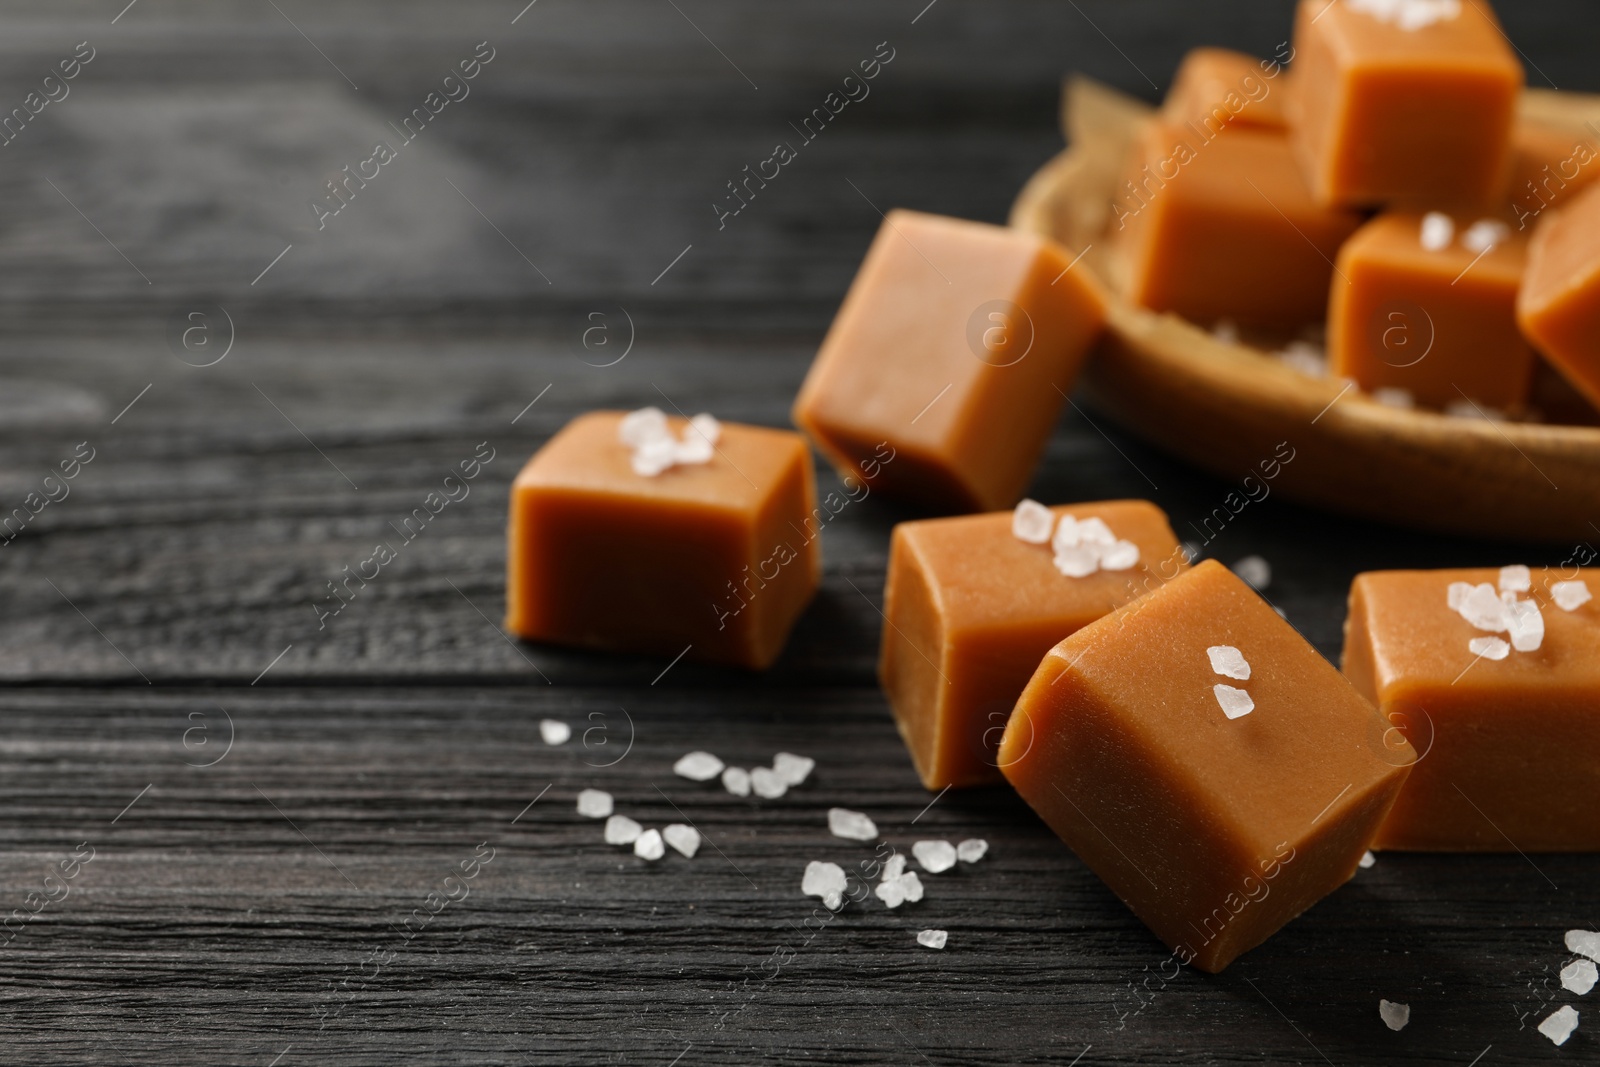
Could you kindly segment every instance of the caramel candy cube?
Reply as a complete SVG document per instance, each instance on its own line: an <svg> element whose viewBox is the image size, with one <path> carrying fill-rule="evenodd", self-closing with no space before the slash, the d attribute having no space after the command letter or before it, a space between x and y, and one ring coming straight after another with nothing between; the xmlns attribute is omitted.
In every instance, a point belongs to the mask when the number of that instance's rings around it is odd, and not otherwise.
<svg viewBox="0 0 1600 1067"><path fill-rule="evenodd" d="M670 657L686 651L689 658L765 669L779 656L790 630L815 592L821 572L818 534L828 515L817 511L813 471L805 441L792 432L724 422L707 461L679 463L651 476L634 471L634 449L618 438L624 413L601 411L575 418L530 459L513 482L510 501L506 630L529 640ZM666 419L671 434L687 439L685 419Z"/></svg>
<svg viewBox="0 0 1600 1067"><path fill-rule="evenodd" d="M1382 722L1353 686L1245 584L1216 561L1207 561L1078 632L1051 649L1026 687L1005 732L998 759L1006 776L1038 814L1184 962L1215 973L1349 879L1404 781L1413 754L1402 739L1385 751Z"/></svg>
<svg viewBox="0 0 1600 1067"><path fill-rule="evenodd" d="M1362 222L1355 212L1324 208L1314 202L1283 134L1231 126L1217 135L1200 128L1153 121L1138 139L1127 177L1112 204L1124 292L1132 302L1154 310L1172 312L1202 324L1225 318L1263 326L1298 326L1323 320L1337 249Z"/></svg>
<svg viewBox="0 0 1600 1067"><path fill-rule="evenodd" d="M1057 569L1051 543L1028 543L1013 535L1013 512L905 522L894 527L886 589L879 677L922 782L931 790L1001 781L995 752L1011 709L1045 652L1066 636L1188 567L1163 511L1146 501L1124 500L1056 507L1053 516L1099 517L1115 537L1138 546L1138 561L1125 570L1100 569L1083 577L1069 577Z"/></svg>
<svg viewBox="0 0 1600 1067"><path fill-rule="evenodd" d="M1485 0L1440 4L1370 0L1299 0L1294 33L1295 90L1289 111L1292 138L1317 199L1327 204L1482 207L1495 201L1504 183L1515 107L1524 80L1521 66Z"/></svg>
<svg viewBox="0 0 1600 1067"><path fill-rule="evenodd" d="M1517 319L1526 337L1593 404L1600 405L1600 186L1593 186L1572 199L1566 206L1546 213L1530 242L1527 267L1517 299Z"/></svg>
<svg viewBox="0 0 1600 1067"><path fill-rule="evenodd" d="M1357 576L1351 588L1343 657L1343 671L1387 721L1390 739L1408 738L1418 759L1373 848L1478 851L1592 851L1600 848L1600 713L1600 601L1588 600L1588 590L1600 591L1600 570L1573 568L1526 575L1532 588L1518 591L1521 581L1503 582L1501 569L1372 572ZM1523 621L1501 632L1480 628L1495 623L1493 603L1509 583L1518 600L1538 606L1537 625L1527 608L1518 609ZM1453 583L1489 587L1475 594L1478 602L1456 610L1450 604L1466 593Z"/></svg>
<svg viewBox="0 0 1600 1067"><path fill-rule="evenodd" d="M1517 231L1531 232L1538 217L1548 208L1560 206L1589 186L1600 173L1600 166L1594 166L1600 155L1600 149L1591 135L1535 121L1519 121L1514 129L1509 188L1510 207Z"/></svg>
<svg viewBox="0 0 1600 1067"><path fill-rule="evenodd" d="M1190 124L1213 135L1230 125L1282 131L1286 126L1283 105L1283 83L1276 80L1284 69L1273 61L1260 61L1246 54L1219 48L1196 48L1185 56L1163 103L1163 116L1173 124Z"/></svg>
<svg viewBox="0 0 1600 1067"><path fill-rule="evenodd" d="M1328 353L1332 374L1352 379L1368 393L1382 387L1406 388L1419 403L1441 408L1466 401L1500 411L1514 411L1527 403L1535 357L1516 324L1516 298L1527 260L1527 239L1501 220L1396 212L1380 215L1362 227L1340 250L1337 275L1331 284L1328 320Z"/></svg>
<svg viewBox="0 0 1600 1067"><path fill-rule="evenodd" d="M1105 302L1085 270L1068 270L1073 260L1055 244L1021 231L896 209L885 218L792 407L794 420L847 479L864 479L872 488L942 510L967 511L1007 508L1022 495L1082 363L1105 322Z"/></svg>

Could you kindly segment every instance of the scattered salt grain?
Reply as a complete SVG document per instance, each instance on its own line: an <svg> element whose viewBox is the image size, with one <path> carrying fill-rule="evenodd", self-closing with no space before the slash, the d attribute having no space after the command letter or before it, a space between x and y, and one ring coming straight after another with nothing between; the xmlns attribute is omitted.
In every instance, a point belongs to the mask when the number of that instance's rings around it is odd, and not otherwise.
<svg viewBox="0 0 1600 1067"><path fill-rule="evenodd" d="M641 833L634 841L634 852L637 857L650 861L659 860L664 855L665 849L661 832L652 828Z"/></svg>
<svg viewBox="0 0 1600 1067"><path fill-rule="evenodd" d="M1380 998L1379 1007L1380 1016L1385 1024L1393 1031L1398 1031L1402 1029L1409 1023L1410 1013L1409 1005Z"/></svg>
<svg viewBox="0 0 1600 1067"><path fill-rule="evenodd" d="M786 752L779 752L774 757L771 769L789 786L798 786L805 781L815 766L815 759Z"/></svg>
<svg viewBox="0 0 1600 1067"><path fill-rule="evenodd" d="M1416 406L1414 397L1410 391L1401 387L1389 386L1375 388L1371 395L1373 400L1377 403L1384 406L1397 409L1412 409Z"/></svg>
<svg viewBox="0 0 1600 1067"><path fill-rule="evenodd" d="M1031 499L1023 499L1014 510L1012 520L1012 532L1016 538L1030 544L1043 544L1050 541L1055 519L1053 514L1047 507Z"/></svg>
<svg viewBox="0 0 1600 1067"><path fill-rule="evenodd" d="M766 767L757 767L750 772L750 783L755 794L764 799L776 799L781 797L787 792L788 784L778 772Z"/></svg>
<svg viewBox="0 0 1600 1067"><path fill-rule="evenodd" d="M604 827L604 839L607 844L616 845L628 845L638 841L643 829L638 822L624 815L614 814L609 817Z"/></svg>
<svg viewBox="0 0 1600 1067"><path fill-rule="evenodd" d="M1506 240L1510 234L1509 226L1498 220L1486 218L1475 221L1462 235L1461 243L1466 249L1475 253L1484 253Z"/></svg>
<svg viewBox="0 0 1600 1067"><path fill-rule="evenodd" d="M751 774L740 768L730 767L725 769L721 777L722 783L727 792L735 796L746 797L751 794Z"/></svg>
<svg viewBox="0 0 1600 1067"><path fill-rule="evenodd" d="M1051 545L1054 552L1059 553L1065 549L1077 548L1081 543L1082 539L1077 520L1071 514L1065 514L1061 517L1051 538Z"/></svg>
<svg viewBox="0 0 1600 1067"><path fill-rule="evenodd" d="M1271 568L1269 563L1260 555L1250 555L1235 562L1231 568L1238 577L1258 591L1267 589L1271 581Z"/></svg>
<svg viewBox="0 0 1600 1067"><path fill-rule="evenodd" d="M973 838L961 841L957 847L957 856L960 861L968 863L976 863L986 855L989 847L988 842L984 839Z"/></svg>
<svg viewBox="0 0 1600 1067"><path fill-rule="evenodd" d="M1579 1013L1569 1005L1561 1008L1549 1016L1539 1024L1538 1030L1554 1044L1558 1046L1563 1045L1575 1030L1579 1021Z"/></svg>
<svg viewBox="0 0 1600 1067"><path fill-rule="evenodd" d="M1530 601L1521 601L1509 606L1508 617L1508 629L1512 646L1519 652L1537 651L1540 647L1545 633L1545 625L1537 603Z"/></svg>
<svg viewBox="0 0 1600 1067"><path fill-rule="evenodd" d="M1552 597L1558 607L1565 611L1572 612L1592 599L1592 595L1589 591L1585 582L1581 580L1555 582L1550 589Z"/></svg>
<svg viewBox="0 0 1600 1067"><path fill-rule="evenodd" d="M680 758L673 766L674 774L696 781L709 781L722 773L725 765L719 758L707 752L701 751L693 751Z"/></svg>
<svg viewBox="0 0 1600 1067"><path fill-rule="evenodd" d="M1138 563L1141 552L1135 543L1125 540L1118 540L1104 547L1099 556L1099 566L1106 571L1121 571L1130 569Z"/></svg>
<svg viewBox="0 0 1600 1067"><path fill-rule="evenodd" d="M1571 961L1561 970L1560 975L1563 987L1580 996L1591 992L1600 976L1600 971L1593 962L1584 959Z"/></svg>
<svg viewBox="0 0 1600 1067"><path fill-rule="evenodd" d="M1450 582L1447 591L1447 602L1449 609L1459 613L1467 595L1472 591L1474 585L1461 581Z"/></svg>
<svg viewBox="0 0 1600 1067"><path fill-rule="evenodd" d="M1213 688L1218 703L1228 719L1232 720L1252 712L1255 706L1248 692L1219 682Z"/></svg>
<svg viewBox="0 0 1600 1067"><path fill-rule="evenodd" d="M1251 675L1250 666L1241 653L1236 647L1225 645L1208 647L1207 652L1213 672L1222 676L1239 680L1248 680Z"/></svg>
<svg viewBox="0 0 1600 1067"><path fill-rule="evenodd" d="M1569 951L1586 957L1600 963L1600 932L1573 929L1566 932L1564 942L1565 946Z"/></svg>
<svg viewBox="0 0 1600 1067"><path fill-rule="evenodd" d="M571 727L563 721L548 719L540 720L539 727L540 735L545 744L553 746L564 745L571 737Z"/></svg>
<svg viewBox="0 0 1600 1067"><path fill-rule="evenodd" d="M1376 861L1375 855L1369 850L1363 853L1358 865L1362 869L1369 869L1375 865Z"/></svg>
<svg viewBox="0 0 1600 1067"><path fill-rule="evenodd" d="M1311 342L1297 340L1289 343L1285 348L1275 353L1276 358L1285 365L1312 378L1324 378L1328 376L1328 366L1324 348Z"/></svg>
<svg viewBox="0 0 1600 1067"><path fill-rule="evenodd" d="M624 443L637 448L651 441L666 439L670 437L665 414L659 408L647 407L628 413L620 422L618 432L619 439Z"/></svg>
<svg viewBox="0 0 1600 1067"><path fill-rule="evenodd" d="M957 850L945 840L924 840L913 843L912 852L919 865L929 873L935 874L944 872L954 866L957 861Z"/></svg>
<svg viewBox="0 0 1600 1067"><path fill-rule="evenodd" d="M702 438L710 445L714 445L720 440L721 432L720 422L713 416L707 413L698 413L690 419L690 428L696 436Z"/></svg>
<svg viewBox="0 0 1600 1067"><path fill-rule="evenodd" d="M1117 539L1103 519L1097 516L1092 516L1086 519L1079 520L1077 524L1078 535L1081 543L1085 544L1112 545Z"/></svg>
<svg viewBox="0 0 1600 1067"><path fill-rule="evenodd" d="M1094 545L1083 545L1057 551L1054 556L1054 563L1059 572L1068 577L1081 578L1095 573L1099 568L1099 554Z"/></svg>
<svg viewBox="0 0 1600 1067"><path fill-rule="evenodd" d="M1507 658L1511 650L1511 646L1505 641L1497 637L1486 637L1471 638L1468 643L1468 649L1473 655L1493 661L1498 661Z"/></svg>
<svg viewBox="0 0 1600 1067"><path fill-rule="evenodd" d="M838 837L860 841L868 841L876 839L878 832L875 824L871 818L862 813L837 807L829 809L827 817L830 833Z"/></svg>
<svg viewBox="0 0 1600 1067"><path fill-rule="evenodd" d="M847 883L846 874L840 866L831 862L819 861L810 861L807 866L803 876L801 890L804 895L821 897L825 905L831 910L837 911L842 906L843 900L842 895Z"/></svg>
<svg viewBox="0 0 1600 1067"><path fill-rule="evenodd" d="M1454 237L1454 223L1450 216L1440 212L1429 212L1422 219L1419 238L1422 247L1428 251L1442 251L1450 245Z"/></svg>
<svg viewBox="0 0 1600 1067"><path fill-rule="evenodd" d="M694 827L685 824L674 823L668 825L661 834L667 844L686 857L693 858L701 845L701 835Z"/></svg>
<svg viewBox="0 0 1600 1067"><path fill-rule="evenodd" d="M909 903L915 903L921 900L924 894L924 887L917 874L913 871L907 871L898 879L904 894L904 900Z"/></svg>
<svg viewBox="0 0 1600 1067"><path fill-rule="evenodd" d="M887 882L897 880L904 874L907 861L904 854L895 851L885 863L881 880Z"/></svg>
<svg viewBox="0 0 1600 1067"><path fill-rule="evenodd" d="M917 940L920 945L933 949L941 950L947 945L948 935L946 930L928 929L917 933Z"/></svg>
<svg viewBox="0 0 1600 1067"><path fill-rule="evenodd" d="M905 890L900 877L890 879L886 879L874 888L874 895L890 909L895 909L905 902Z"/></svg>
<svg viewBox="0 0 1600 1067"><path fill-rule="evenodd" d="M1508 628L1507 607L1502 599L1488 583L1481 583L1472 587L1462 598L1458 611L1471 624L1478 629L1496 633L1506 632Z"/></svg>
<svg viewBox="0 0 1600 1067"><path fill-rule="evenodd" d="M1528 592L1531 588L1531 571L1526 565L1507 565L1499 569L1498 588L1503 592Z"/></svg>
<svg viewBox="0 0 1600 1067"><path fill-rule="evenodd" d="M604 791L590 788L582 790L578 795L576 805L578 814L592 818L603 818L612 815L614 804L612 795Z"/></svg>

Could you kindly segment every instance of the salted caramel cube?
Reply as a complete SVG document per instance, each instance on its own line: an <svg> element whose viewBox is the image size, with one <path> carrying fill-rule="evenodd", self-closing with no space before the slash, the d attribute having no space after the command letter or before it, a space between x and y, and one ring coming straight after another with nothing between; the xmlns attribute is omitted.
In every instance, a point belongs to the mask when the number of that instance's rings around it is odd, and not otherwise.
<svg viewBox="0 0 1600 1067"><path fill-rule="evenodd" d="M1163 103L1163 116L1174 125L1190 124L1211 134L1233 125L1282 131L1286 125L1283 107L1282 68L1275 62L1258 60L1249 55L1221 48L1196 48L1187 53L1180 65Z"/></svg>
<svg viewBox="0 0 1600 1067"><path fill-rule="evenodd" d="M1539 216L1547 209L1560 206L1589 186L1600 173L1600 166L1594 165L1600 157L1600 147L1591 133L1580 133L1567 128L1530 120L1517 122L1513 132L1509 187L1510 208L1516 229L1522 232L1531 232Z"/></svg>
<svg viewBox="0 0 1600 1067"><path fill-rule="evenodd" d="M846 478L865 480L872 488L940 510L967 511L1007 508L1022 495L1086 354L1102 329L1106 304L1086 270L1069 270L1073 258L1047 240L1020 231L896 209L886 217L793 404L793 419Z"/></svg>
<svg viewBox="0 0 1600 1067"><path fill-rule="evenodd" d="M905 522L893 528L886 588L879 677L919 775L928 790L1001 781L996 758L1000 737L1014 704L1045 652L1067 635L1186 569L1186 561L1163 512L1146 501L1120 500L1049 508L1043 543L1030 543L1013 534L1013 512ZM1098 568L1083 577L1070 577L1058 569L1051 540L1063 515L1080 521L1098 517L1115 538L1137 547L1137 560L1125 569Z"/></svg>
<svg viewBox="0 0 1600 1067"><path fill-rule="evenodd" d="M1341 249L1329 299L1328 352L1331 373L1351 379L1369 393L1385 387L1406 389L1420 403L1440 408L1467 401L1503 412L1521 409L1527 402L1535 359L1516 322L1516 298L1527 260L1527 239L1500 219L1396 212L1380 215L1363 226Z"/></svg>
<svg viewBox="0 0 1600 1067"><path fill-rule="evenodd" d="M510 499L506 630L529 640L635 653L674 656L760 668L771 665L820 582L820 531L828 515L818 512L812 467L804 441L794 432L723 422L708 459L675 463L654 474L639 473L640 451L618 438L624 413L600 410L572 420L530 459L513 482ZM687 419L665 419L672 436L691 441Z"/></svg>
<svg viewBox="0 0 1600 1067"><path fill-rule="evenodd" d="M1283 134L1233 126L1213 136L1199 128L1155 121L1139 136L1127 175L1113 203L1113 231L1119 254L1117 266L1127 298L1140 305L1206 324L1221 319L1266 326L1300 326L1323 319L1335 256L1341 244L1361 223L1358 213L1321 207L1312 198Z"/></svg>
<svg viewBox="0 0 1600 1067"><path fill-rule="evenodd" d="M1370 0L1299 0L1293 37L1295 87L1288 111L1293 141L1317 199L1327 204L1482 207L1496 200L1504 181L1516 102L1524 81L1522 68L1485 0L1446 3Z"/></svg>
<svg viewBox="0 0 1600 1067"><path fill-rule="evenodd" d="M1351 587L1342 668L1357 689L1378 706L1391 740L1404 736L1417 751L1417 763L1373 843L1375 848L1466 851L1592 851L1600 848L1600 757L1600 606L1587 591L1600 592L1600 570L1573 567L1534 573L1507 581L1499 569L1393 571L1358 574ZM1530 640L1533 628L1505 616L1497 621L1493 604L1508 587L1519 601L1537 606L1539 640ZM1506 630L1483 629L1502 620Z"/></svg>
<svg viewBox="0 0 1600 1067"><path fill-rule="evenodd" d="M1518 321L1526 337L1593 404L1600 405L1600 186L1591 186L1563 207L1547 213L1535 230L1529 247L1528 262L1516 303Z"/></svg>
<svg viewBox="0 0 1600 1067"><path fill-rule="evenodd" d="M1182 961L1215 973L1349 879L1404 781L1412 755L1403 738L1384 751L1382 722L1349 682L1244 583L1216 561L1208 561L1082 629L1049 651L1021 696L1005 732L998 759L1007 778L1041 817Z"/></svg>

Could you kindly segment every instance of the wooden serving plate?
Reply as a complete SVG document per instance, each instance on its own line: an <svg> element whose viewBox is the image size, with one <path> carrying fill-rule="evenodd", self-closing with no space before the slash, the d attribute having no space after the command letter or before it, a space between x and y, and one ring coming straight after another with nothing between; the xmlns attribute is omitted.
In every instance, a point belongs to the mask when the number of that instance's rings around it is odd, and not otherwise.
<svg viewBox="0 0 1600 1067"><path fill-rule="evenodd" d="M1495 422L1380 406L1340 380L1304 375L1257 348L1223 341L1177 317L1136 308L1113 294L1108 338L1084 375L1093 403L1126 429L1175 455L1225 478L1243 478L1287 442L1294 455L1272 486L1294 500L1340 512L1440 532L1541 541L1576 541L1600 537L1600 427L1533 422ZM1153 113L1147 105L1084 78L1067 85L1063 114L1069 146L1031 177L1012 207L1010 225L1052 237L1083 257L1075 269L1089 269L1114 293L1114 266L1105 238L1111 196L1137 126ZM1584 131L1583 123L1600 118L1600 97L1528 90L1521 108L1526 115Z"/></svg>

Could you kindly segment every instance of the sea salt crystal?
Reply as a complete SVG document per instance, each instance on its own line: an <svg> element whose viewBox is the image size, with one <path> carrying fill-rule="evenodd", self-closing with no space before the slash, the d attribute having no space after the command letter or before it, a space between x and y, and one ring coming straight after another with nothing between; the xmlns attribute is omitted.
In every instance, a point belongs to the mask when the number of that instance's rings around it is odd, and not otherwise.
<svg viewBox="0 0 1600 1067"><path fill-rule="evenodd" d="M1251 675L1250 666L1241 653L1236 647L1225 645L1208 647L1207 652L1214 673L1238 680L1248 680Z"/></svg>
<svg viewBox="0 0 1600 1067"><path fill-rule="evenodd" d="M1569 1005L1554 1012L1539 1024L1538 1030L1554 1044L1558 1046L1563 1045L1575 1030L1579 1021L1579 1013Z"/></svg>
<svg viewBox="0 0 1600 1067"><path fill-rule="evenodd" d="M619 440L637 449L648 442L669 439L670 435L665 414L657 407L646 407L628 413L620 422L618 432Z"/></svg>
<svg viewBox="0 0 1600 1067"><path fill-rule="evenodd" d="M1102 569L1109 571L1121 571L1130 569L1138 563L1140 556L1139 546L1132 542L1120 539L1104 547L1100 554L1099 564Z"/></svg>
<svg viewBox="0 0 1600 1067"><path fill-rule="evenodd" d="M957 856L960 861L968 863L976 863L986 855L989 847L988 842L984 839L972 838L961 841L957 847Z"/></svg>
<svg viewBox="0 0 1600 1067"><path fill-rule="evenodd" d="M1054 522L1054 515L1047 507L1031 499L1023 499L1014 510L1012 520L1012 532L1016 538L1030 544L1043 544L1050 541Z"/></svg>
<svg viewBox="0 0 1600 1067"><path fill-rule="evenodd" d="M1449 215L1439 212L1429 212L1422 219L1419 238L1422 247L1428 251L1440 251L1446 249L1451 243L1454 237L1454 222Z"/></svg>
<svg viewBox="0 0 1600 1067"><path fill-rule="evenodd" d="M1059 554L1062 550L1076 548L1083 542L1077 520L1071 514L1065 514L1061 517L1051 538L1051 545L1054 552Z"/></svg>
<svg viewBox="0 0 1600 1067"><path fill-rule="evenodd" d="M1397 409L1413 409L1416 405L1414 397L1409 390L1394 386L1383 386L1375 389L1372 393L1372 399L1377 403L1384 406Z"/></svg>
<svg viewBox="0 0 1600 1067"><path fill-rule="evenodd" d="M803 876L801 890L804 895L821 897L825 905L831 910L838 911L844 901L842 896L847 884L846 875L842 868L835 863L823 861L810 861L807 866Z"/></svg>
<svg viewBox="0 0 1600 1067"><path fill-rule="evenodd" d="M634 841L634 852L637 857L650 861L659 860L664 855L665 849L661 832L652 828L641 833Z"/></svg>
<svg viewBox="0 0 1600 1067"><path fill-rule="evenodd" d="M1459 612L1467 621L1478 629L1497 633L1506 632L1508 628L1507 607L1493 587L1486 583L1476 585L1462 597Z"/></svg>
<svg viewBox="0 0 1600 1067"><path fill-rule="evenodd" d="M1517 602L1509 608L1508 629L1512 646L1519 652L1536 651L1541 646L1545 632L1545 625L1537 603L1530 600Z"/></svg>
<svg viewBox="0 0 1600 1067"><path fill-rule="evenodd" d="M928 929L917 933L917 940L920 945L933 949L941 950L947 945L948 935L946 930Z"/></svg>
<svg viewBox="0 0 1600 1067"><path fill-rule="evenodd" d="M685 430L683 439L673 444L673 459L675 463L688 465L708 463L714 454L714 448L711 442L692 430Z"/></svg>
<svg viewBox="0 0 1600 1067"><path fill-rule="evenodd" d="M1600 971L1593 962L1584 959L1571 961L1561 970L1560 975L1563 987L1580 996L1591 992L1600 976Z"/></svg>
<svg viewBox="0 0 1600 1067"><path fill-rule="evenodd" d="M661 834L667 844L686 857L693 858L701 845L701 835L694 827L685 824L674 823L668 825Z"/></svg>
<svg viewBox="0 0 1600 1067"><path fill-rule="evenodd" d="M727 792L735 796L746 797L751 794L751 777L749 773L741 768L731 767L725 769L721 777L722 783Z"/></svg>
<svg viewBox="0 0 1600 1067"><path fill-rule="evenodd" d="M750 772L750 784L755 794L764 799L776 799L781 797L787 792L788 784L778 772L766 767L757 767Z"/></svg>
<svg viewBox="0 0 1600 1067"><path fill-rule="evenodd" d="M1097 516L1092 516L1078 522L1077 526L1080 542L1084 544L1113 545L1117 539L1103 519Z"/></svg>
<svg viewBox="0 0 1600 1067"><path fill-rule="evenodd" d="M887 882L899 879L905 872L907 860L904 854L895 851L885 863L881 880Z"/></svg>
<svg viewBox="0 0 1600 1067"><path fill-rule="evenodd" d="M1593 599L1585 582L1581 580L1555 582L1550 588L1552 597L1558 607L1565 611L1573 611Z"/></svg>
<svg viewBox="0 0 1600 1067"><path fill-rule="evenodd" d="M1410 1013L1409 1005L1380 998L1379 1008L1380 1016L1385 1024L1393 1031L1398 1031L1402 1029L1409 1023Z"/></svg>
<svg viewBox="0 0 1600 1067"><path fill-rule="evenodd" d="M1054 563L1059 572L1068 577L1077 578L1087 577L1099 570L1099 552L1096 545L1083 545L1055 551Z"/></svg>
<svg viewBox="0 0 1600 1067"><path fill-rule="evenodd" d="M915 903L921 900L924 894L924 887L918 875L913 871L908 871L900 877L899 881L904 893L904 900L909 903Z"/></svg>
<svg viewBox="0 0 1600 1067"><path fill-rule="evenodd" d="M691 418L686 436L692 431L695 436L702 438L709 444L714 445L720 440L721 432L720 422L713 416L707 413L699 413Z"/></svg>
<svg viewBox="0 0 1600 1067"><path fill-rule="evenodd" d="M555 746L564 745L571 737L571 727L561 720L545 719L539 722L539 729L542 740L548 745Z"/></svg>
<svg viewBox="0 0 1600 1067"><path fill-rule="evenodd" d="M830 833L837 837L861 841L873 840L879 835L876 826L871 818L862 813L837 807L829 809L827 816Z"/></svg>
<svg viewBox="0 0 1600 1067"><path fill-rule="evenodd" d="M653 477L670 468L676 460L677 443L669 437L647 441L636 448L631 457L630 464L634 473L644 477Z"/></svg>
<svg viewBox="0 0 1600 1067"><path fill-rule="evenodd" d="M1264 590L1269 587L1271 580L1271 568L1269 563L1260 555L1250 555L1237 561L1231 568L1238 577L1256 590Z"/></svg>
<svg viewBox="0 0 1600 1067"><path fill-rule="evenodd" d="M612 815L614 804L612 795L604 791L590 788L583 790L578 794L576 804L578 814L592 818L603 818Z"/></svg>
<svg viewBox="0 0 1600 1067"><path fill-rule="evenodd" d="M1569 951L1586 957L1600 963L1600 932L1573 929L1566 932L1564 942L1565 946Z"/></svg>
<svg viewBox="0 0 1600 1067"><path fill-rule="evenodd" d="M1245 690L1219 683L1212 687L1218 703L1228 719L1232 720L1252 712L1255 706L1253 700Z"/></svg>
<svg viewBox="0 0 1600 1067"><path fill-rule="evenodd" d="M1477 637L1468 641L1468 649L1473 655L1493 661L1498 661L1507 658L1511 650L1511 646L1505 641L1497 637Z"/></svg>
<svg viewBox="0 0 1600 1067"><path fill-rule="evenodd" d="M1459 613L1467 595L1472 591L1474 585L1461 581L1450 582L1447 591L1447 604L1450 609Z"/></svg>
<svg viewBox="0 0 1600 1067"><path fill-rule="evenodd" d="M1524 565L1508 565L1500 568L1498 582L1498 588L1503 592L1526 592L1530 590L1532 581L1530 569Z"/></svg>
<svg viewBox="0 0 1600 1067"><path fill-rule="evenodd" d="M1328 374L1328 365L1324 349L1319 345L1305 341L1293 341L1283 349L1275 353L1276 358L1285 365L1312 378L1325 378Z"/></svg>
<svg viewBox="0 0 1600 1067"><path fill-rule="evenodd" d="M697 750L683 756L672 766L675 774L696 781L708 781L720 775L725 765L719 758L707 752Z"/></svg>
<svg viewBox="0 0 1600 1067"><path fill-rule="evenodd" d="M914 843L912 852L921 867L928 872L934 874L941 873L953 867L957 861L957 850L945 840L922 840Z"/></svg>
<svg viewBox="0 0 1600 1067"><path fill-rule="evenodd" d="M1462 246L1475 253L1483 253L1506 240L1510 234L1509 226L1498 220L1486 218L1475 221L1461 237Z"/></svg>
<svg viewBox="0 0 1600 1067"><path fill-rule="evenodd" d="M886 879L874 888L874 895L890 909L895 909L905 902L905 890L900 877Z"/></svg>
<svg viewBox="0 0 1600 1067"><path fill-rule="evenodd" d="M604 827L604 839L607 844L616 845L628 845L638 841L643 829L638 822L624 815L614 814L609 817Z"/></svg>
<svg viewBox="0 0 1600 1067"><path fill-rule="evenodd" d="M815 759L786 752L780 752L774 756L772 768L788 786L798 786L805 781L815 766Z"/></svg>
<svg viewBox="0 0 1600 1067"><path fill-rule="evenodd" d="M1369 869L1375 865L1376 861L1375 855L1369 850L1366 850L1359 861L1359 867L1363 869Z"/></svg>
<svg viewBox="0 0 1600 1067"><path fill-rule="evenodd" d="M1395 25L1405 31L1412 32L1426 27L1436 22L1456 19L1461 13L1460 0L1346 0L1348 8L1366 13L1379 20Z"/></svg>

